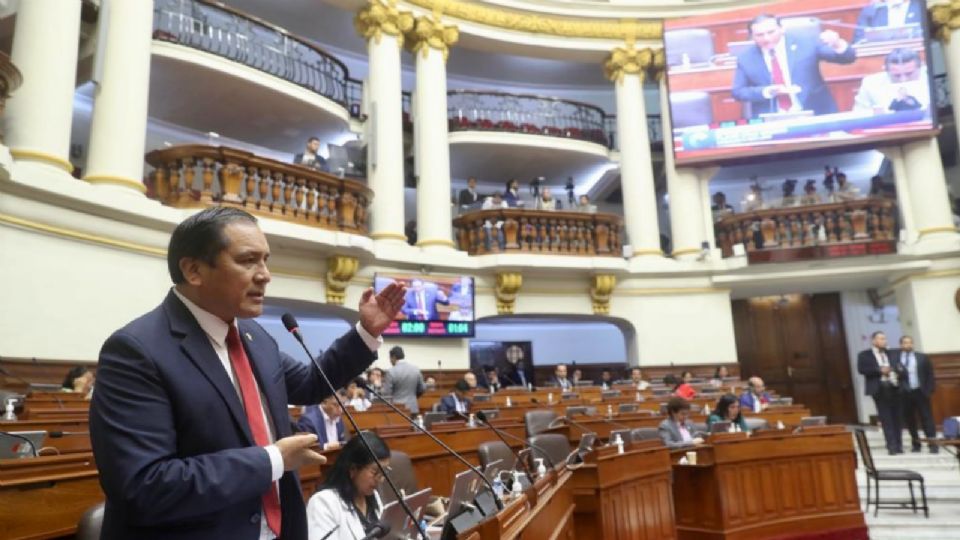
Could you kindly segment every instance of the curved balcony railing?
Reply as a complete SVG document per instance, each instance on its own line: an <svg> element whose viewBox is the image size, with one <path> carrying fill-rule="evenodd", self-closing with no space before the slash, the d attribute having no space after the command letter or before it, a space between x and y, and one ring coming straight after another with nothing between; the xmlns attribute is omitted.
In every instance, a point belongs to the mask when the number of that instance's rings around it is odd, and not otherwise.
<svg viewBox="0 0 960 540"><path fill-rule="evenodd" d="M574 101L528 95L464 90L448 91L448 115L451 131L466 130L485 130L545 135L583 140L605 145L611 143L606 128L606 113L599 107Z"/></svg>
<svg viewBox="0 0 960 540"><path fill-rule="evenodd" d="M548 211L511 208L473 211L455 218L453 222L459 249L474 255L509 252L541 253L563 255L622 256L622 218L616 215L600 213L594 214L563 211Z"/></svg>
<svg viewBox="0 0 960 540"><path fill-rule="evenodd" d="M339 60L306 40L290 34L277 26L224 5L203 0L155 0L154 39L180 44L232 60L306 88L347 108L353 116L360 116L361 82L349 78L347 67Z"/></svg>
<svg viewBox="0 0 960 540"><path fill-rule="evenodd" d="M368 205L374 193L364 184L305 167L263 158L242 150L202 145L185 145L156 150L147 154L145 161L154 168L148 181L148 195L167 205L177 207L201 207L218 204L234 205L259 215L291 221L322 228L361 234L367 234Z"/></svg>
<svg viewBox="0 0 960 540"><path fill-rule="evenodd" d="M895 252L895 238L897 209L895 200L883 198L868 198L844 202L768 209L724 216L715 225L717 240L724 257L733 256L735 244L743 244L750 262L769 262L850 256L883 254Z"/></svg>

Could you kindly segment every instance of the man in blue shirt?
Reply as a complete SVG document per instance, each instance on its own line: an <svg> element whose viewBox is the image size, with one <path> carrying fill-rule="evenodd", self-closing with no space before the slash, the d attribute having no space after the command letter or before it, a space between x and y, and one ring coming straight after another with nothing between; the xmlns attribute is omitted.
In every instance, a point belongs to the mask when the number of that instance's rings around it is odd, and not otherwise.
<svg viewBox="0 0 960 540"><path fill-rule="evenodd" d="M905 374L904 380L901 385L903 396L901 401L903 410L903 414L912 442L912 452L920 452L922 448L918 435L917 418L919 416L926 438L931 439L936 438L936 429L933 418L930 399L935 389L935 378L932 364L926 354L915 351L912 336L904 335L900 340L900 349L894 352L900 363ZM939 450L938 446L931 444L929 448L931 453L935 453Z"/></svg>

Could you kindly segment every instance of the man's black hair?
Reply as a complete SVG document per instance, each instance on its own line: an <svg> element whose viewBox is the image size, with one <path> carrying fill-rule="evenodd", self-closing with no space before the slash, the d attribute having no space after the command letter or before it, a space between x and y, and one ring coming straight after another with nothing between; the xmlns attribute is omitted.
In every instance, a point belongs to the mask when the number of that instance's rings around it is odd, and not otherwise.
<svg viewBox="0 0 960 540"><path fill-rule="evenodd" d="M189 217L178 225L171 235L167 255L168 270L174 284L184 283L186 279L180 268L180 261L184 258L192 258L201 260L211 266L215 266L216 258L228 245L228 241L223 232L224 228L231 223L244 221L256 225L257 219L246 211L237 208L222 206L215 206L203 210Z"/></svg>

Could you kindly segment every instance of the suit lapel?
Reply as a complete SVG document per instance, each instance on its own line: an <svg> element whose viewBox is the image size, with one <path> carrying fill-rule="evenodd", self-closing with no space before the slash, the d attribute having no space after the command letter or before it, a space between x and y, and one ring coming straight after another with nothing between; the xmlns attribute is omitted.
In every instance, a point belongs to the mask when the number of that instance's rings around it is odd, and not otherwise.
<svg viewBox="0 0 960 540"><path fill-rule="evenodd" d="M276 370L274 362L268 360L271 356L267 348L267 343L265 339L256 340L252 339L257 334L254 322L243 320L238 320L238 328L260 390L267 402L266 406L272 418L276 437L281 438L282 431L281 422L290 423L287 419L289 415L286 411L286 401L279 388L273 381L271 377Z"/></svg>
<svg viewBox="0 0 960 540"><path fill-rule="evenodd" d="M164 302L171 326L172 332L183 336L180 346L184 353L217 391L225 403L237 425L244 434L249 445L254 444L246 416L237 391L230 380L208 337L182 302L171 292Z"/></svg>

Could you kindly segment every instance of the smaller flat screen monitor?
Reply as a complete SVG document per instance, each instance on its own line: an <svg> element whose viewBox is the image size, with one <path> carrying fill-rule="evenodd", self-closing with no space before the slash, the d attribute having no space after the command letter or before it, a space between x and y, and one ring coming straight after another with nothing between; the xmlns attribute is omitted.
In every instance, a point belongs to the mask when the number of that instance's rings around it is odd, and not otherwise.
<svg viewBox="0 0 960 540"><path fill-rule="evenodd" d="M710 433L725 433L729 432L731 427L731 423L726 421L721 422L714 422L710 427Z"/></svg>
<svg viewBox="0 0 960 540"><path fill-rule="evenodd" d="M397 317L383 333L384 336L422 337L474 337L474 278L469 276L455 276L451 277L391 274L377 274L374 280L375 291L379 292L393 282L400 283L407 288L404 304Z"/></svg>

